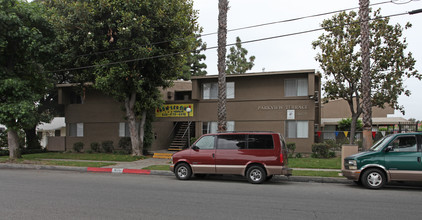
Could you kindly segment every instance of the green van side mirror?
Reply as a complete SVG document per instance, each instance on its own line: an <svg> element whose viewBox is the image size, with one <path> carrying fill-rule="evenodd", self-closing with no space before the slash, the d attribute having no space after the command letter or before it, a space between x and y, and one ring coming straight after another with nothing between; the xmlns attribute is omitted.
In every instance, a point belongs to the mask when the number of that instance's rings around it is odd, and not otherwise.
<svg viewBox="0 0 422 220"><path fill-rule="evenodd" d="M385 149L385 152L388 152L393 151L393 146L390 145L386 147L388 148Z"/></svg>

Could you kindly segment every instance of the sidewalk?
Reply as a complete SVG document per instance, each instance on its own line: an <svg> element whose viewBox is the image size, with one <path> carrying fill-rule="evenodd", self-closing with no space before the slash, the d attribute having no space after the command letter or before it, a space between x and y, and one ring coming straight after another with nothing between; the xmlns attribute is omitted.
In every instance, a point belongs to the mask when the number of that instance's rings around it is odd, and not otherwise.
<svg viewBox="0 0 422 220"><path fill-rule="evenodd" d="M148 170L142 169L149 166L154 165L169 165L171 161L168 159L149 158L145 159L132 162L115 162L115 165L100 168L84 167L54 166L46 165L26 164L4 163L0 163L0 169L24 169L47 170L65 171L88 172L96 172L119 173L119 174L126 173L136 174L153 175L162 175L171 176L175 175L169 170L168 171L160 170ZM301 176L292 176L288 177L282 176L277 176L272 180L279 181L306 182L333 183L351 184L352 181L342 178L321 177ZM295 168L295 170L323 171L331 171L340 172L340 170L332 169L313 169ZM66 160L69 161L76 161L74 160ZM106 162L111 162L109 161L103 161Z"/></svg>

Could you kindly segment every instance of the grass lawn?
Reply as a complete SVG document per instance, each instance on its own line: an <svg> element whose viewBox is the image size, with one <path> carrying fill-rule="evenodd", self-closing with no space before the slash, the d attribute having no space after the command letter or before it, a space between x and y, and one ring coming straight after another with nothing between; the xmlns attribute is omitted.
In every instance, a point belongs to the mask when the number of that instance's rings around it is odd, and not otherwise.
<svg viewBox="0 0 422 220"><path fill-rule="evenodd" d="M141 169L152 170L162 170L169 171L170 169L170 165L153 165L146 167L145 167Z"/></svg>
<svg viewBox="0 0 422 220"><path fill-rule="evenodd" d="M88 162L70 161L56 161L52 160L50 161L39 161L44 165L61 166L65 166L84 167L101 167L115 165L116 163L98 162Z"/></svg>
<svg viewBox="0 0 422 220"><path fill-rule="evenodd" d="M23 157L12 162L14 163L29 164L48 165L65 166L88 167L99 167L115 165L117 163L109 162L99 162L102 161L131 162L141 159L145 159L147 157L139 156L141 157L136 157L129 155L110 154L100 153L91 154L85 153L66 153L51 152L47 153L27 154L21 156ZM9 162L9 156L0 156L0 163ZM91 160L89 161L64 161L56 160L54 159L83 160ZM51 159L49 160L42 160L44 159Z"/></svg>
<svg viewBox="0 0 422 220"><path fill-rule="evenodd" d="M292 175L295 176L307 176L324 177L329 177L344 178L341 176L339 176L339 172L331 171L316 171L298 170L294 170L293 168L293 172Z"/></svg>
<svg viewBox="0 0 422 220"><path fill-rule="evenodd" d="M324 159L316 158L289 158L288 160L290 169L291 168L304 168L325 169L341 169L341 159L342 158L339 157L335 158Z"/></svg>
<svg viewBox="0 0 422 220"><path fill-rule="evenodd" d="M81 160L104 161L130 162L135 161L140 159L144 159L147 157L139 156L124 155L116 154L94 153L91 154L87 153L67 153L53 152L50 152L46 153L28 154L22 155L23 159L28 160L52 159L58 159Z"/></svg>

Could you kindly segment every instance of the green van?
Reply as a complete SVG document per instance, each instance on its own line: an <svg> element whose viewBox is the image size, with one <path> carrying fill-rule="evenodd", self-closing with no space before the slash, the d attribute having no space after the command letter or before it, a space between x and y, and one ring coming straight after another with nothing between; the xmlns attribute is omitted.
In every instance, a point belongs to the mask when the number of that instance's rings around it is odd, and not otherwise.
<svg viewBox="0 0 422 220"><path fill-rule="evenodd" d="M349 179L370 189L377 189L381 188L387 183L393 181L422 181L422 165L421 160L422 154L421 150L422 138L422 133L400 133L386 136L377 142L367 151L352 155L344 159L344 168L342 171L343 175Z"/></svg>

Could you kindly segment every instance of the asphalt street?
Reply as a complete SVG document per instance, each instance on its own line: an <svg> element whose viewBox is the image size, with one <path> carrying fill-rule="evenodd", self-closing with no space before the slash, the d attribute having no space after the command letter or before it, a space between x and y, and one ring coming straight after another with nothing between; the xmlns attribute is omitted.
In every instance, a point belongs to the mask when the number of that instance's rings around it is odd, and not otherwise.
<svg viewBox="0 0 422 220"><path fill-rule="evenodd" d="M17 170L1 169L0 174L0 219L358 219L362 218L381 219L419 219L422 214L421 204L422 187L392 186L377 191L364 189L352 184L318 183L312 183L281 181L275 181L259 185L250 184L244 178L215 176L202 179L193 179L189 181L179 181L173 176L96 173L42 170Z"/></svg>

